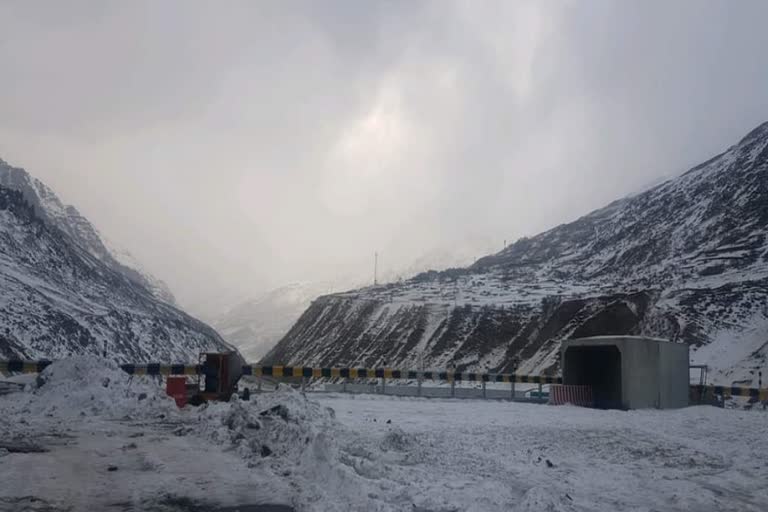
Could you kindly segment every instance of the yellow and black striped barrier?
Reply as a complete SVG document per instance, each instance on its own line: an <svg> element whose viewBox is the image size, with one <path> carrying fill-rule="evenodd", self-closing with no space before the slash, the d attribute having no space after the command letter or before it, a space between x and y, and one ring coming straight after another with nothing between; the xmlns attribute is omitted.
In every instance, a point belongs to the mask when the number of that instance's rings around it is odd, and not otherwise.
<svg viewBox="0 0 768 512"><path fill-rule="evenodd" d="M243 367L243 375L261 377L286 378L344 378L359 379L372 378L445 381L488 382L548 384L558 384L562 382L561 377L463 372L455 372L444 370L426 371L403 370L384 368L322 368L291 366L253 366L249 365Z"/></svg>
<svg viewBox="0 0 768 512"><path fill-rule="evenodd" d="M0 361L0 371L8 373L40 373L53 362L50 361L34 361L12 360Z"/></svg>
<svg viewBox="0 0 768 512"><path fill-rule="evenodd" d="M768 401L768 388L753 388L737 386L713 386L691 385L691 389L697 398L709 396L721 396L725 398L734 397L748 397L756 399L761 402Z"/></svg>
<svg viewBox="0 0 768 512"><path fill-rule="evenodd" d="M453 382L478 382L548 384L562 384L562 377L528 375L463 372L455 372L447 370L426 371L403 370L384 368L336 368L330 367L322 368L291 366L261 366L247 365L242 367L242 375L261 377L286 378L322 378L373 379L375 378L442 381ZM123 364L120 368L131 375L143 376L170 375L199 375L203 373L203 365L195 365L149 363L145 364ZM762 401L768 401L768 388L753 388L737 386L713 386L691 385L691 390L696 396L749 397ZM0 371L8 373L40 373L53 362L45 360L40 361L8 360L0 362Z"/></svg>
<svg viewBox="0 0 768 512"><path fill-rule="evenodd" d="M165 376L172 375L197 375L202 374L203 365L189 365L177 364L167 365L156 363L150 363L148 364L124 364L120 366L127 374L140 376L147 375L154 376L161 375Z"/></svg>
<svg viewBox="0 0 768 512"><path fill-rule="evenodd" d="M197 375L202 373L202 365L194 365L149 363L147 364L125 364L121 365L121 369L131 375ZM6 361L0 361L0 371L11 373L40 373L53 362L51 361L35 361L10 360Z"/></svg>
<svg viewBox="0 0 768 512"><path fill-rule="evenodd" d="M321 368L290 366L259 366L247 365L242 368L242 374L259 377L288 378L345 378L358 379L373 378L469 382L489 382L545 384L557 384L562 383L561 377L463 372L454 372L446 370L430 371L419 371L382 368ZM129 374L138 376L149 375L198 375L203 373L203 365L194 365L150 363L146 364L124 364L120 367ZM0 361L0 371L24 373L39 373L49 365L52 361L30 361L13 360L9 361Z"/></svg>

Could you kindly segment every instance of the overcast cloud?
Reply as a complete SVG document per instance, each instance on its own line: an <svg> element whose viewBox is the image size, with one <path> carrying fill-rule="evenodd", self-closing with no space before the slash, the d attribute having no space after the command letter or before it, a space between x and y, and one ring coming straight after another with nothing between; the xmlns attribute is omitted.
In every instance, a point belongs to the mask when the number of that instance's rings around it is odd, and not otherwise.
<svg viewBox="0 0 768 512"><path fill-rule="evenodd" d="M394 269L437 247L495 245L566 222L667 175L679 173L721 151L768 117L767 2L694 1L466 2L365 1L213 2L168 1L18 2L0 0L0 157L42 179L95 223L102 232L130 250L177 293L182 303L195 308L224 296L257 295L273 286L304 279L332 279L368 270L376 249Z"/></svg>

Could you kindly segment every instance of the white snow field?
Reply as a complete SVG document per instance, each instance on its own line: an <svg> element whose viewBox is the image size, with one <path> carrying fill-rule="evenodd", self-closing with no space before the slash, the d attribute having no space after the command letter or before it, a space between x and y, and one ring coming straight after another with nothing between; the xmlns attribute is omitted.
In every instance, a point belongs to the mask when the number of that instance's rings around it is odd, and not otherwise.
<svg viewBox="0 0 768 512"><path fill-rule="evenodd" d="M529 511L533 512L614 511L767 511L768 503L768 413L762 410L740 411L701 406L674 411L605 411L496 401L406 398L371 395L312 394L307 397L288 388L251 399L178 410L153 381L132 379L112 364L92 357L57 362L40 375L44 385L0 396L0 511L184 511L188 512L351 511Z"/></svg>
<svg viewBox="0 0 768 512"><path fill-rule="evenodd" d="M567 406L555 406L475 400L426 399L336 395L319 401L337 411L337 418L346 428L347 446L357 446L358 461L366 461L366 453L373 455L370 465L379 468L377 478L368 479L372 502L391 504L381 510L407 510L406 501L412 500L413 510L532 511L698 511L767 511L768 503L768 415L762 411L734 411L702 406L673 411L603 411Z"/></svg>

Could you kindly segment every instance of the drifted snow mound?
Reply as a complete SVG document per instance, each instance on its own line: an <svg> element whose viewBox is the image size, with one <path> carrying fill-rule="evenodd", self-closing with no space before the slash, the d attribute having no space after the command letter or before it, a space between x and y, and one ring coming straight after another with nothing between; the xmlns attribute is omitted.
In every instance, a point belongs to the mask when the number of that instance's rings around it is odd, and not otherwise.
<svg viewBox="0 0 768 512"><path fill-rule="evenodd" d="M308 399L302 394L287 387L282 387L276 392L253 396L247 402L234 397L230 403L210 403L200 409L199 414L200 426L198 433L216 442L233 448L252 465L267 463L273 465L285 462L295 463L302 459L306 453L316 448L315 444L322 438L322 432L335 423L333 411Z"/></svg>
<svg viewBox="0 0 768 512"><path fill-rule="evenodd" d="M385 435L380 444L381 450L385 452L407 452L412 451L418 448L417 442L413 436L405 432L401 429L397 427L392 427Z"/></svg>
<svg viewBox="0 0 768 512"><path fill-rule="evenodd" d="M518 506L514 510L517 512L571 512L576 510L573 504L573 500L569 495L558 492L551 488L547 488L539 486L530 489L526 492Z"/></svg>
<svg viewBox="0 0 768 512"><path fill-rule="evenodd" d="M274 392L252 396L250 402L234 398L230 403L210 403L198 409L198 426L189 425L189 434L201 435L237 453L247 461L250 467L263 469L289 481L294 491L293 504L297 510L316 511L337 510L401 510L400 507L383 507L370 497L381 492L379 485L388 470L381 466L386 465L375 445L370 447L363 444L346 447L350 434L336 419L332 409L324 407L301 393L287 387L282 387ZM404 441L397 436L389 441L393 447L401 446Z"/></svg>
<svg viewBox="0 0 768 512"><path fill-rule="evenodd" d="M82 416L139 417L164 413L169 414L176 410L175 404L165 393L161 386L147 377L132 377L121 369L115 362L92 356L79 356L54 362L38 375L37 388L19 399L24 400L24 409L33 414L65 418Z"/></svg>

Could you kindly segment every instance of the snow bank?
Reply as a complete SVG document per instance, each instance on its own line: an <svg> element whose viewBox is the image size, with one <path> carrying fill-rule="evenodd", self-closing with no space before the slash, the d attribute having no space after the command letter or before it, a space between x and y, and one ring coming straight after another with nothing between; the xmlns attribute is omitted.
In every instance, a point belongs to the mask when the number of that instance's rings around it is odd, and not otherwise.
<svg viewBox="0 0 768 512"><path fill-rule="evenodd" d="M377 485L369 481L379 481L387 471L387 458L404 458L402 451L412 444L411 436L399 431L374 443L360 442L347 446L339 443L350 434L336 419L334 411L319 404L297 391L281 386L276 392L252 396L250 401L235 399L228 403L211 403L191 412L198 418L198 425L188 424L189 435L201 435L207 439L237 453L247 461L249 467L263 469L290 483L294 491L293 504L298 510L309 511L335 510L341 504L348 510L399 510L399 508L378 508L372 505L370 493L377 492Z"/></svg>
<svg viewBox="0 0 768 512"><path fill-rule="evenodd" d="M199 425L196 429L199 434L218 443L231 446L252 465L256 465L286 461L290 463L297 463L312 447L321 433L335 423L333 410L324 407L288 387L281 387L273 393L252 396L248 402L235 398L229 403L210 403L197 410Z"/></svg>
<svg viewBox="0 0 768 512"><path fill-rule="evenodd" d="M550 487L536 486L527 491L524 495L519 505L515 508L515 512L568 512L575 511L576 507L573 504L573 499L566 493L557 492Z"/></svg>
<svg viewBox="0 0 768 512"><path fill-rule="evenodd" d="M174 402L165 393L161 386L147 377L132 377L122 370L115 362L92 356L79 356L54 362L38 375L36 388L27 393L17 393L7 397L9 409L35 416L66 418L95 416L126 417L142 417L173 414L176 410Z"/></svg>

